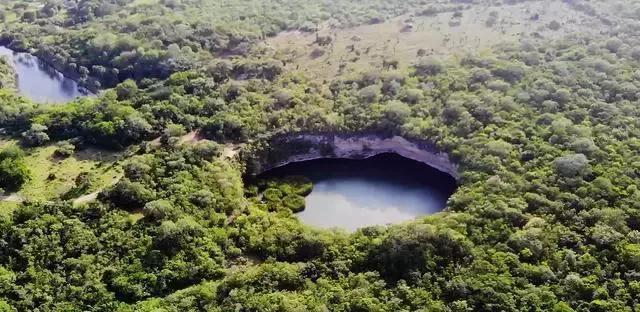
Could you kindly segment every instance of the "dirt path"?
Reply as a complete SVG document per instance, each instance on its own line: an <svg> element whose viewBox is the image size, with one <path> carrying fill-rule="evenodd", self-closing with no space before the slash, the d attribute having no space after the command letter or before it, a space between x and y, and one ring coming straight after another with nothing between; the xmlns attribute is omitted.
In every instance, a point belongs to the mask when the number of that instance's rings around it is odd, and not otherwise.
<svg viewBox="0 0 640 312"><path fill-rule="evenodd" d="M179 144L192 144L202 140L202 138L199 133L199 130L194 130L181 137L179 142L181 143Z"/></svg>
<svg viewBox="0 0 640 312"><path fill-rule="evenodd" d="M105 189L116 184L117 183L121 180L123 176L122 175L115 178L114 179L110 184L91 193L86 194L79 197L73 200L72 203L74 206L83 204L91 202L96 200L100 192L101 192Z"/></svg>
<svg viewBox="0 0 640 312"><path fill-rule="evenodd" d="M0 196L0 201L9 202L20 203L25 201L26 199L21 195L17 193L15 193L8 195L4 196Z"/></svg>
<svg viewBox="0 0 640 312"><path fill-rule="evenodd" d="M241 147L240 145L232 144L225 144L225 145L222 152L222 157L224 158L231 159L238 155L239 151L240 151Z"/></svg>
<svg viewBox="0 0 640 312"><path fill-rule="evenodd" d="M79 197L73 200L73 204L74 206L90 202L96 200L98 195L102 190L98 190L98 191L93 192Z"/></svg>

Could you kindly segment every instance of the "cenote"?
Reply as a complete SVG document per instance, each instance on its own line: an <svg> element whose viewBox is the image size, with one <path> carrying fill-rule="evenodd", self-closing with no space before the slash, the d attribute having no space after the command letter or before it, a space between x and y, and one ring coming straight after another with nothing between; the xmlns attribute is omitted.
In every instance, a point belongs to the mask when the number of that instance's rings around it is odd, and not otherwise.
<svg viewBox="0 0 640 312"><path fill-rule="evenodd" d="M446 201L456 188L456 182L454 178L423 163L408 159L393 153L384 153L365 159L321 159L298 162L272 169L262 174L260 178L283 178L289 176L305 176L313 182L313 189L305 199L306 209L297 215L304 223L321 228L341 228L351 231L365 226L398 223L441 211L446 205Z"/></svg>
<svg viewBox="0 0 640 312"><path fill-rule="evenodd" d="M14 66L15 72L16 70L18 93L36 102L45 103L64 103L72 100L76 98L90 94L89 91L81 87L73 80L65 76L60 72L36 57L30 54L26 53L15 52L3 46L0 46L0 57L7 57Z"/></svg>

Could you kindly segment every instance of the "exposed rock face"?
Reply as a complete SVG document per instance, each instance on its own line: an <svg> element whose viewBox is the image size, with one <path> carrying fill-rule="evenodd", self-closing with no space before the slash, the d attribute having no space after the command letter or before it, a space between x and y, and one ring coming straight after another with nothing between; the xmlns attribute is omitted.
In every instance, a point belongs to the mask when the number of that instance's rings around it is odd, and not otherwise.
<svg viewBox="0 0 640 312"><path fill-rule="evenodd" d="M359 159L371 157L383 153L395 153L407 158L424 163L434 168L450 175L458 181L460 177L457 165L450 160L447 154L436 149L433 144L422 142L411 141L399 136L387 137L376 135L348 135L326 134L300 134L277 138L273 141L266 162L262 164L259 173L294 162L325 158L336 158Z"/></svg>

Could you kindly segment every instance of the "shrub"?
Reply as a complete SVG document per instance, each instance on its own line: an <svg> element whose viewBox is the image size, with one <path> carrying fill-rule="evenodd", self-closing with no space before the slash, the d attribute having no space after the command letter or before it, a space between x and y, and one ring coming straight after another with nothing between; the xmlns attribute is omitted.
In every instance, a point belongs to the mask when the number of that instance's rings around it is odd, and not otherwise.
<svg viewBox="0 0 640 312"><path fill-rule="evenodd" d="M306 196L312 191L313 186L311 181L307 178L303 176L288 176L280 181L280 185L279 189L286 194Z"/></svg>
<svg viewBox="0 0 640 312"><path fill-rule="evenodd" d="M75 146L68 141L62 141L56 144L57 146L55 151L54 152L54 156L62 158L66 158L72 155L75 151Z"/></svg>
<svg viewBox="0 0 640 312"><path fill-rule="evenodd" d="M146 203L153 200L155 196L155 192L147 188L142 184L137 182L132 182L127 179L123 179L110 189L100 194L101 199L106 199L116 206L131 210L142 208Z"/></svg>
<svg viewBox="0 0 640 312"><path fill-rule="evenodd" d="M216 203L215 195L211 192L207 190L200 190L191 195L190 199L189 199L191 203L201 208L204 208L212 206Z"/></svg>
<svg viewBox="0 0 640 312"><path fill-rule="evenodd" d="M46 144L50 139L46 132L48 129L46 126L38 124L32 124L30 129L22 133L23 140L23 144L27 146L40 146Z"/></svg>
<svg viewBox="0 0 640 312"><path fill-rule="evenodd" d="M358 96L362 102L368 103L372 103L376 102L379 98L381 94L381 90L379 86L377 85L371 85L360 90L358 94Z"/></svg>
<svg viewBox="0 0 640 312"><path fill-rule="evenodd" d="M290 209L295 213L303 211L305 208L305 201L304 197L299 195L293 194L289 195L288 195L283 198L283 202L284 206Z"/></svg>
<svg viewBox="0 0 640 312"><path fill-rule="evenodd" d="M442 72L443 66L441 62L435 59L429 58L431 59L426 59L422 61L414 66L416 75L421 76L431 76L436 75Z"/></svg>
<svg viewBox="0 0 640 312"><path fill-rule="evenodd" d="M605 44L606 48L611 52L613 53L617 53L620 48L623 44L623 43L620 39L616 38L612 38L608 40L607 40Z"/></svg>
<svg viewBox="0 0 640 312"><path fill-rule="evenodd" d="M263 195L266 200L274 202L278 201L282 198L283 194L279 189L273 188L268 188L268 189L264 191Z"/></svg>
<svg viewBox="0 0 640 312"><path fill-rule="evenodd" d="M172 205L170 201L164 200L158 200L147 203L144 207L143 212L144 216L152 220L156 221L160 221L168 219L173 219L179 215L179 210Z"/></svg>

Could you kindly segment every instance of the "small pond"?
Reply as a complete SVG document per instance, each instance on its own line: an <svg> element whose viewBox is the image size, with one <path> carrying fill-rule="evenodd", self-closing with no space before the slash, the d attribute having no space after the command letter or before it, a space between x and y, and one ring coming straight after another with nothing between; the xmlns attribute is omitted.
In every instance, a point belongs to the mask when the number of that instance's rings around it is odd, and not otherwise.
<svg viewBox="0 0 640 312"><path fill-rule="evenodd" d="M313 191L305 198L306 208L297 215L304 222L310 225L322 228L338 227L350 231L370 225L383 225L411 220L417 217L438 212L445 208L447 200L456 188L456 181L450 176L422 163L405 158L396 154L386 153L362 160L344 159L321 159L292 163L266 172L261 176L267 178L277 178L296 175L308 177L313 183Z"/></svg>
<svg viewBox="0 0 640 312"><path fill-rule="evenodd" d="M74 80L66 77L60 72L31 54L15 52L3 46L0 46L0 56L8 57L13 64L17 75L18 92L22 95L36 102L43 103L63 103L68 102L76 98L90 94L88 90L79 86Z"/></svg>

